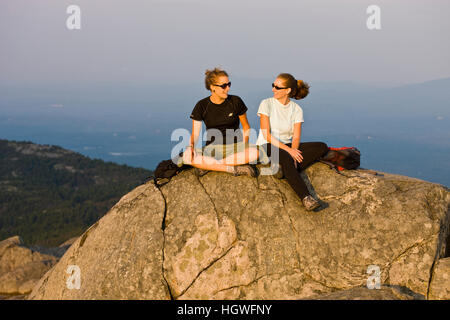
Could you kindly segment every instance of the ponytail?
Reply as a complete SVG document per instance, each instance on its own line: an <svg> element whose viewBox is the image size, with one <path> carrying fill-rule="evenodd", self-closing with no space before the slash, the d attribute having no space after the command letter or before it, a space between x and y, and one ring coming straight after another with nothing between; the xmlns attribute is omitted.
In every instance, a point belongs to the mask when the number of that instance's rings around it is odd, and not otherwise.
<svg viewBox="0 0 450 320"><path fill-rule="evenodd" d="M302 80L297 80L297 88L295 93L292 97L297 100L298 100L305 98L309 93L309 88L310 88L309 84L305 82Z"/></svg>
<svg viewBox="0 0 450 320"><path fill-rule="evenodd" d="M310 88L309 84L305 82L302 80L296 80L291 74L287 73L282 73L277 76L277 78L283 79L286 87L291 88L291 93L290 91L289 97L297 100L305 98L309 93L309 88Z"/></svg>

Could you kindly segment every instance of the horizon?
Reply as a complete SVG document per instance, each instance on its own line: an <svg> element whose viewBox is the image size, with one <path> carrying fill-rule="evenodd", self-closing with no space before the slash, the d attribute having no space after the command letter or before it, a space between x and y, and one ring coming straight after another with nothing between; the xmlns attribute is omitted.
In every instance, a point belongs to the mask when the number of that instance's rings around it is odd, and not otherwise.
<svg viewBox="0 0 450 320"><path fill-rule="evenodd" d="M80 29L69 28L75 17L67 9L75 3L69 0L51 1L4 0L0 4L0 121L0 136L6 139L35 141L42 144L56 145L98 158L113 159L117 162L151 167L170 150L170 131L176 128L190 128L189 114L196 102L210 93L204 87L204 70L220 66L229 73L232 83L230 94L241 96L248 108L248 118L252 127L259 128L256 110L261 100L272 95L270 85L278 73L288 72L312 85L310 95L299 103L304 110L306 123L301 139L324 139L337 146L348 144L363 146L367 163L374 167L402 170L402 155L407 154L415 164L407 164L410 175L450 181L450 107L449 87L450 77L450 44L447 40L450 22L446 14L450 8L450 1L377 0L378 16L367 10L375 3L368 0L349 0L342 2L327 0L282 1L256 0L219 3L204 0L98 1L78 0ZM429 159L410 150L429 148ZM369 28L370 19L379 23L377 27ZM145 153L149 156L124 156Z"/></svg>
<svg viewBox="0 0 450 320"><path fill-rule="evenodd" d="M218 66L230 71L232 77L267 79L281 72L288 72L300 78L312 81L355 81L359 83L401 85L424 82L447 77L450 73L450 45L444 30L450 30L450 23L445 14L450 8L449 1L437 0L431 6L428 1L410 0L379 0L379 29L369 29L368 24L371 14L367 12L372 0L351 0L340 2L330 0L293 2L285 0L274 3L268 0L242 2L234 0L222 5L205 0L127 1L115 1L99 0L95 2L78 0L76 4L79 8L80 29L69 29L68 24L72 16L66 12L73 3L68 0L55 2L50 0L29 1L23 0L8 0L0 2L0 41L2 48L0 63L0 85L27 85L61 83L65 85L93 85L105 83L128 83L132 85L183 83L192 79L202 79L204 70Z"/></svg>

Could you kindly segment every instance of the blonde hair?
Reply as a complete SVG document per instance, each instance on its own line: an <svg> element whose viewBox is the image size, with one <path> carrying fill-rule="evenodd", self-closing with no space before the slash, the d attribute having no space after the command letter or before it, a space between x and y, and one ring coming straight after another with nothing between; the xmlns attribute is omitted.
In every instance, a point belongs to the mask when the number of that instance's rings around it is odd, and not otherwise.
<svg viewBox="0 0 450 320"><path fill-rule="evenodd" d="M221 76L225 76L228 77L228 76L227 72L223 70L218 68L214 68L214 69L205 71L205 86L207 90L211 90L210 87L210 86L216 82L217 78Z"/></svg>

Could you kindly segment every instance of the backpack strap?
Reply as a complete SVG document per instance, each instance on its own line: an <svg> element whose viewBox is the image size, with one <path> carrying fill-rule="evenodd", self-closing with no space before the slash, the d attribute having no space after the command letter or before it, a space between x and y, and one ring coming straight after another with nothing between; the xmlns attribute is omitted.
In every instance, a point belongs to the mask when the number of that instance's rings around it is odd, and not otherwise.
<svg viewBox="0 0 450 320"><path fill-rule="evenodd" d="M341 174L340 170L341 171L345 169L344 168L337 166L333 163L328 161L319 159L318 161L322 163L327 164L330 168L331 169L335 171L336 173Z"/></svg>
<svg viewBox="0 0 450 320"><path fill-rule="evenodd" d="M329 151L330 150L338 151L341 150L356 149L353 147L343 147L337 148L333 147L329 147Z"/></svg>

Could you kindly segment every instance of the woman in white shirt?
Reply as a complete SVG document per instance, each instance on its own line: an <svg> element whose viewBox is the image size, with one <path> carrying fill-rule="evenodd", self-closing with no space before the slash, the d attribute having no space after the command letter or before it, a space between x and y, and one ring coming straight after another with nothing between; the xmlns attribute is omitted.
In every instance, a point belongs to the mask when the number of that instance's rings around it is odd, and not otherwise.
<svg viewBox="0 0 450 320"><path fill-rule="evenodd" d="M262 101L258 110L258 116L260 116L260 133L256 144L262 146L274 163L278 160L284 175L293 189L298 195L307 210L313 210L321 205L312 197L299 173L322 156L328 152L328 146L322 142L308 142L300 143L302 125L303 121L303 111L299 105L290 99L293 98L297 100L302 99L308 95L309 91L309 85L301 80L296 80L291 74L285 73L279 74L272 85L273 97Z"/></svg>

